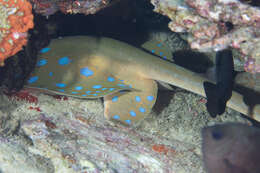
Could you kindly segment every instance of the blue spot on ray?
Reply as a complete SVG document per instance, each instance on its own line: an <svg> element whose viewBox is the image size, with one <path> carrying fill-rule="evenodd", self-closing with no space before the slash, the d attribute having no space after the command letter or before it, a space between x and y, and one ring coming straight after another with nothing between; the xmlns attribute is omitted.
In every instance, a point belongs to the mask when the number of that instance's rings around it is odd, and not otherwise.
<svg viewBox="0 0 260 173"><path fill-rule="evenodd" d="M80 70L80 74L83 75L87 77L91 76L95 73L87 67L82 68Z"/></svg>
<svg viewBox="0 0 260 173"><path fill-rule="evenodd" d="M160 43L158 43L157 46L160 47L163 45Z"/></svg>
<svg viewBox="0 0 260 173"><path fill-rule="evenodd" d="M118 85L116 86L125 87L125 85L123 84L116 84Z"/></svg>
<svg viewBox="0 0 260 173"><path fill-rule="evenodd" d="M131 111L129 112L131 116L135 117L136 115L137 114L133 111Z"/></svg>
<svg viewBox="0 0 260 173"><path fill-rule="evenodd" d="M63 57L58 60L59 65L66 65L70 63L72 61L67 57Z"/></svg>
<svg viewBox="0 0 260 173"><path fill-rule="evenodd" d="M78 92L73 91L72 94L77 94Z"/></svg>
<svg viewBox="0 0 260 173"><path fill-rule="evenodd" d="M75 90L80 90L84 88L81 86L77 86L76 85Z"/></svg>
<svg viewBox="0 0 260 173"><path fill-rule="evenodd" d="M46 59L42 59L38 61L36 65L36 66L40 67L38 66L43 66L47 64L47 60Z"/></svg>
<svg viewBox="0 0 260 173"><path fill-rule="evenodd" d="M152 96L147 96L147 100L150 101L151 101L155 98Z"/></svg>
<svg viewBox="0 0 260 173"><path fill-rule="evenodd" d="M96 94L91 94L94 96L98 96L98 94L94 93Z"/></svg>
<svg viewBox="0 0 260 173"><path fill-rule="evenodd" d="M53 76L53 72L49 72L49 76Z"/></svg>
<svg viewBox="0 0 260 173"><path fill-rule="evenodd" d="M155 53L155 50L151 50L152 53Z"/></svg>
<svg viewBox="0 0 260 173"><path fill-rule="evenodd" d="M63 83L56 83L56 86L59 87L65 87L67 85Z"/></svg>
<svg viewBox="0 0 260 173"><path fill-rule="evenodd" d="M160 54L161 57L163 54L163 52L158 53Z"/></svg>
<svg viewBox="0 0 260 173"><path fill-rule="evenodd" d="M118 100L118 96L114 96L112 99L112 102L116 102Z"/></svg>
<svg viewBox="0 0 260 173"><path fill-rule="evenodd" d="M112 91L116 88L111 88L108 90Z"/></svg>
<svg viewBox="0 0 260 173"><path fill-rule="evenodd" d="M93 91L86 91L86 94L89 94Z"/></svg>
<svg viewBox="0 0 260 173"><path fill-rule="evenodd" d="M140 102L141 100L142 99L138 96L135 97L136 102Z"/></svg>
<svg viewBox="0 0 260 173"><path fill-rule="evenodd" d="M120 119L119 115L114 115L113 118L116 119Z"/></svg>
<svg viewBox="0 0 260 173"><path fill-rule="evenodd" d="M85 96L88 96L84 94L80 96L87 97Z"/></svg>
<svg viewBox="0 0 260 173"><path fill-rule="evenodd" d="M114 82L116 80L112 77L109 77L106 79L110 82Z"/></svg>
<svg viewBox="0 0 260 173"><path fill-rule="evenodd" d="M28 80L28 84L29 82L30 84L36 82L38 80L38 76L34 76L32 77Z"/></svg>
<svg viewBox="0 0 260 173"><path fill-rule="evenodd" d="M40 53L47 53L50 49L51 48L46 48L48 47L42 49L41 48Z"/></svg>
<svg viewBox="0 0 260 173"><path fill-rule="evenodd" d="M91 88L98 89L102 88L102 85L95 85Z"/></svg>
<svg viewBox="0 0 260 173"><path fill-rule="evenodd" d="M128 124L131 124L131 120L126 120L124 121Z"/></svg>
<svg viewBox="0 0 260 173"><path fill-rule="evenodd" d="M108 89L106 88L102 88L103 91Z"/></svg>
<svg viewBox="0 0 260 173"><path fill-rule="evenodd" d="M101 91L96 91L96 93L101 93Z"/></svg>
<svg viewBox="0 0 260 173"><path fill-rule="evenodd" d="M145 112L145 108L141 107L139 109L140 112L144 113Z"/></svg>
<svg viewBox="0 0 260 173"><path fill-rule="evenodd" d="M64 89L58 89L59 92L64 92Z"/></svg>

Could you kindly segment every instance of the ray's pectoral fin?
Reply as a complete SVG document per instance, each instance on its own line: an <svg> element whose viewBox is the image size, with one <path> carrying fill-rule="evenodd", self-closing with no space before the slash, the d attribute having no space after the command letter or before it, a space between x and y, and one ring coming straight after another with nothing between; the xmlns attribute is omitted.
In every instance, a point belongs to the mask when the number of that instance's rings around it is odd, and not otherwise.
<svg viewBox="0 0 260 173"><path fill-rule="evenodd" d="M84 55L78 55L78 52L67 48L56 48L57 44L53 46L50 46L49 51L44 53L40 56L36 66L35 70L32 74L27 83L27 87L36 88L41 88L45 93L65 95L74 97L83 98L99 98L113 93L122 90L128 90L132 89L119 79L113 76L109 71L105 57L95 56L88 57Z"/></svg>
<svg viewBox="0 0 260 173"><path fill-rule="evenodd" d="M161 41L159 41L155 39L150 39L152 40L149 40L142 44L141 47L146 50L160 57L165 60L167 60L173 62L172 51L169 46Z"/></svg>
<svg viewBox="0 0 260 173"><path fill-rule="evenodd" d="M130 80L129 77L127 81L124 81L126 84L131 85L134 89L135 90L119 92L109 95L105 96L104 99L105 112L104 113L106 118L110 120L115 120L127 125L131 125L145 118L150 113L153 106L156 100L157 96L157 91L158 89L157 84L154 80L146 79L135 77L131 78Z"/></svg>

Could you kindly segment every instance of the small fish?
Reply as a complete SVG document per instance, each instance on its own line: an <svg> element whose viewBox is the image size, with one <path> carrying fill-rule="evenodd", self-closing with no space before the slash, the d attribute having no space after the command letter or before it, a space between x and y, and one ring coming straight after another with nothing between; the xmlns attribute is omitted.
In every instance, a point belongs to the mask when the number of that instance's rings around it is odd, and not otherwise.
<svg viewBox="0 0 260 173"><path fill-rule="evenodd" d="M259 165L260 157L260 130L259 128L239 123L227 123L225 124L212 126L203 128L202 133L203 142L202 143L202 148L204 165L208 173L260 173L260 163Z"/></svg>
<svg viewBox="0 0 260 173"><path fill-rule="evenodd" d="M234 65L233 61L232 52L231 50L225 50L217 52L216 57L216 84L215 84L208 82L204 82L203 84L207 99L207 104L206 102L207 110L212 117L215 117L224 113L226 106L227 101L231 98L234 80Z"/></svg>

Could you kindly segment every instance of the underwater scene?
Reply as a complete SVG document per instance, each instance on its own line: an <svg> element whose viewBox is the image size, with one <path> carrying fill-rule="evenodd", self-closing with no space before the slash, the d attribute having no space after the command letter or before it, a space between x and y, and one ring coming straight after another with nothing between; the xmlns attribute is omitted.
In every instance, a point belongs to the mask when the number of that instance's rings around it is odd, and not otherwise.
<svg viewBox="0 0 260 173"><path fill-rule="evenodd" d="M7 173L181 173L260 173L260 101L260 4L258 0L0 0L0 173Z"/></svg>

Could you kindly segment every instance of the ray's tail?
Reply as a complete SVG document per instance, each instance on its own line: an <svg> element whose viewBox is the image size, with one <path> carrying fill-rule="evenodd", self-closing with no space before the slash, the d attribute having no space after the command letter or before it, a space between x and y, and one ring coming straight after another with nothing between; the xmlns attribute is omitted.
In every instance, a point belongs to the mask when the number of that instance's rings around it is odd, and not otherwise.
<svg viewBox="0 0 260 173"><path fill-rule="evenodd" d="M177 65L163 60L154 58L154 60L149 64L148 65L146 61L145 67L147 67L143 69L143 73L145 74L147 78L152 78L156 80L165 82L181 88L185 89L189 91L200 95L206 97L205 91L204 90L203 83L207 81L213 83L215 83L206 78ZM228 102L227 101L227 106L233 109L254 119L258 121L260 121L260 105L254 105L254 108L251 107L244 102L243 97L242 95L237 92L233 91L232 92L232 96Z"/></svg>

